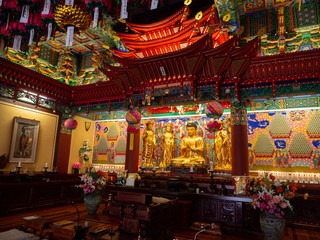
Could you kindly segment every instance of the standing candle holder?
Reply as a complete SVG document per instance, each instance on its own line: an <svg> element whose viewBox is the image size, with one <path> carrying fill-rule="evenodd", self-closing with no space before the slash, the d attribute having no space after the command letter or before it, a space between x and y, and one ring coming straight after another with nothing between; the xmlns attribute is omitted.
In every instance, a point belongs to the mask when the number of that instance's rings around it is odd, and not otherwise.
<svg viewBox="0 0 320 240"><path fill-rule="evenodd" d="M47 175L48 173L47 168L48 170L48 166L45 166L44 169L43 176L42 180L44 181L48 181Z"/></svg>
<svg viewBox="0 0 320 240"><path fill-rule="evenodd" d="M152 169L153 174L152 175L152 182L150 186L152 188L156 188L157 186L155 179L155 177L156 169L154 169L156 168Z"/></svg>
<svg viewBox="0 0 320 240"><path fill-rule="evenodd" d="M213 182L213 175L214 171L212 170L208 171L210 172L210 191L211 193L215 193L215 188Z"/></svg>
<svg viewBox="0 0 320 240"><path fill-rule="evenodd" d="M21 181L21 177L20 179L21 176L20 173L20 169L23 168L19 165L17 166L16 177L16 182L20 182Z"/></svg>
<svg viewBox="0 0 320 240"><path fill-rule="evenodd" d="M146 187L146 185L144 177L144 172L146 168L142 167L140 167L141 172L140 173L139 175L141 176L141 181L140 179L139 187L142 188Z"/></svg>
<svg viewBox="0 0 320 240"><path fill-rule="evenodd" d="M194 192L196 189L196 185L194 183L194 175L193 177L194 172L192 171L189 172L190 176L190 183L188 187L188 189L190 192Z"/></svg>

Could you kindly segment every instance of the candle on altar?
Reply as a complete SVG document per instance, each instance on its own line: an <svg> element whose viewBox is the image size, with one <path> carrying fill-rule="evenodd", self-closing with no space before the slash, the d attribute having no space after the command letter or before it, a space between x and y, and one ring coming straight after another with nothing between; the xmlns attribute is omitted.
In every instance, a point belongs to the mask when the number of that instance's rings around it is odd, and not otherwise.
<svg viewBox="0 0 320 240"><path fill-rule="evenodd" d="M48 167L48 165L49 164L45 163L45 167Z"/></svg>
<svg viewBox="0 0 320 240"><path fill-rule="evenodd" d="M190 166L190 172L193 172L193 163L191 163Z"/></svg>
<svg viewBox="0 0 320 240"><path fill-rule="evenodd" d="M21 167L21 162L19 162L18 165L18 167Z"/></svg>
<svg viewBox="0 0 320 240"><path fill-rule="evenodd" d="M210 165L210 171L213 171L213 162L211 160Z"/></svg>
<svg viewBox="0 0 320 240"><path fill-rule="evenodd" d="M157 169L156 168L156 161L154 159L153 164L153 170Z"/></svg>
<svg viewBox="0 0 320 240"><path fill-rule="evenodd" d="M142 160L141 167L142 168L144 168L144 160Z"/></svg>

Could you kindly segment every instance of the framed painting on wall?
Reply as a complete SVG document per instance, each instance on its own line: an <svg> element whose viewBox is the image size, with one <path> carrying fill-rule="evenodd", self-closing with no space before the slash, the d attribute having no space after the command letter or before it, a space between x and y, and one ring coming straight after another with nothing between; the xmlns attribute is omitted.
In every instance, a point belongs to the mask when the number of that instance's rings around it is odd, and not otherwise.
<svg viewBox="0 0 320 240"><path fill-rule="evenodd" d="M40 122L35 120L25 119L26 118L15 117L14 120L13 131L9 158L9 162L35 163L35 160L39 129Z"/></svg>

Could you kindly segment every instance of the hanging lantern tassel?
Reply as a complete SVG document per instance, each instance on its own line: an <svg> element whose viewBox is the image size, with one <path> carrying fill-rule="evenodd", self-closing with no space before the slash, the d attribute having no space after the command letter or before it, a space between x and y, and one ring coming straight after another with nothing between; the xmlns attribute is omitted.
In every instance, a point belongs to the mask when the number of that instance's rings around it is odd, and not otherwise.
<svg viewBox="0 0 320 240"><path fill-rule="evenodd" d="M14 38L13 45L13 49L18 50L16 51L20 51L21 47L22 37L21 35L15 35Z"/></svg>
<svg viewBox="0 0 320 240"><path fill-rule="evenodd" d="M74 31L74 26L68 26L67 29L66 45L67 47L71 47L72 46Z"/></svg>
<svg viewBox="0 0 320 240"><path fill-rule="evenodd" d="M52 23L49 23L48 26L47 40L48 42L50 40L52 32Z"/></svg>
<svg viewBox="0 0 320 240"><path fill-rule="evenodd" d="M7 19L5 30L7 30L9 25L10 18L10 14L9 12Z"/></svg>
<svg viewBox="0 0 320 240"><path fill-rule="evenodd" d="M152 0L151 3L150 10L158 9L157 8L158 4L158 0Z"/></svg>
<svg viewBox="0 0 320 240"><path fill-rule="evenodd" d="M45 0L44 6L42 11L41 14L42 15L48 15L50 11L51 4L51 0Z"/></svg>
<svg viewBox="0 0 320 240"><path fill-rule="evenodd" d="M94 13L93 24L92 28L96 28L98 24L99 12L99 8L97 7L94 8Z"/></svg>
<svg viewBox="0 0 320 240"><path fill-rule="evenodd" d="M32 29L31 28L30 33L29 39L28 46L31 46L33 42L34 36L34 29Z"/></svg>
<svg viewBox="0 0 320 240"><path fill-rule="evenodd" d="M30 5L23 5L20 19L20 23L28 23L30 9Z"/></svg>
<svg viewBox="0 0 320 240"><path fill-rule="evenodd" d="M65 0L65 5L73 6L74 4L74 0Z"/></svg>
<svg viewBox="0 0 320 240"><path fill-rule="evenodd" d="M128 4L127 0L122 0L121 9L120 15L120 19L124 19L128 18L128 12L127 10Z"/></svg>

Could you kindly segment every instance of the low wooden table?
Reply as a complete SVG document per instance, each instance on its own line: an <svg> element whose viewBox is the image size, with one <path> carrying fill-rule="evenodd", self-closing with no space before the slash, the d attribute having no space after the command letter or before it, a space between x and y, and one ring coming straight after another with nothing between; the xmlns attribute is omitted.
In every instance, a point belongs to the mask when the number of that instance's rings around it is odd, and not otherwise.
<svg viewBox="0 0 320 240"><path fill-rule="evenodd" d="M52 221L57 221L64 218L69 215L72 214L70 211L62 211L64 212L59 212L48 215L42 216L31 216L23 217L24 221L24 226L26 229L28 228L32 229L33 233L37 235L42 236L43 232L44 229L49 228L50 223L54 222Z"/></svg>
<svg viewBox="0 0 320 240"><path fill-rule="evenodd" d="M52 233L53 235L53 239L62 240L68 240L73 239L76 235L77 233L77 239L99 239L95 237L99 236L101 235L97 235L95 236L90 234L90 232L94 232L97 229L105 228L110 229L112 225L110 224L101 223L93 221L89 221L81 220L79 225L83 226L77 230L75 230L75 226L77 225L77 221L72 224L67 225L63 226L57 226L53 224L51 224Z"/></svg>

